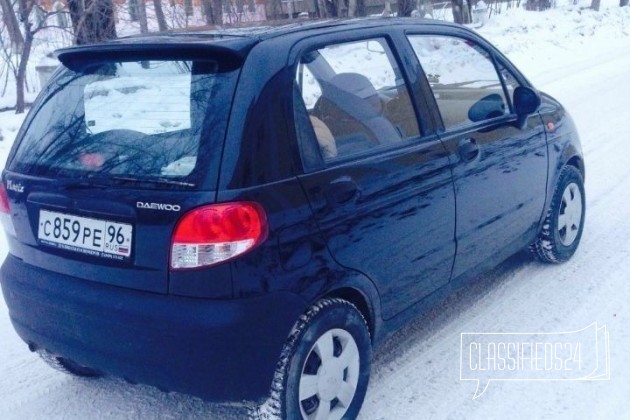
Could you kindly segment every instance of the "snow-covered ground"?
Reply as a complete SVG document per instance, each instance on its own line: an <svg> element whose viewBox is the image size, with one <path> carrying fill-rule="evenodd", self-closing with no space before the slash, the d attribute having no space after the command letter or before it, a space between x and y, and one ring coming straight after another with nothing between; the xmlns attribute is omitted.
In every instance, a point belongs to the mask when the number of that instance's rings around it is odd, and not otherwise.
<svg viewBox="0 0 630 420"><path fill-rule="evenodd" d="M513 9L495 17L479 31L506 52L538 88L558 97L570 111L580 131L586 160L587 219L581 246L572 261L555 267L533 262L526 254L516 255L431 310L427 314L391 337L375 354L371 382L360 419L630 419L630 304L630 106L630 7L619 9L617 0L602 0L602 9L599 13L571 6L539 13ZM52 370L28 351L12 330L5 304L0 299L0 419L62 418L67 419L104 418L111 419L196 418L228 419L244 417L245 410L238 405L215 405L181 394L165 394L148 386L132 386L118 379L86 380L72 378ZM471 400L477 384L460 380L460 334L464 332L555 332L579 330L594 322L607 326L610 337L611 380L600 381L528 382L491 382L484 396ZM3 163L22 118L8 113L0 114L0 158ZM0 253L6 253L6 246L1 238Z"/></svg>

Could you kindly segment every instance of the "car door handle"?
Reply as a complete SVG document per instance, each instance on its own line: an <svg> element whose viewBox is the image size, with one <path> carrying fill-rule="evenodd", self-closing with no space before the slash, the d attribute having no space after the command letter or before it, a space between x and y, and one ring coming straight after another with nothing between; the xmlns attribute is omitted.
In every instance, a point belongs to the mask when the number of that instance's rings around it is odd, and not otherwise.
<svg viewBox="0 0 630 420"><path fill-rule="evenodd" d="M349 177L341 177L330 182L325 192L326 201L330 204L341 204L346 203L359 197L360 195L360 189L354 180Z"/></svg>
<svg viewBox="0 0 630 420"><path fill-rule="evenodd" d="M461 159L466 162L470 162L474 160L478 157L480 153L480 149L475 139L471 138L466 138L461 140L458 144L458 149Z"/></svg>

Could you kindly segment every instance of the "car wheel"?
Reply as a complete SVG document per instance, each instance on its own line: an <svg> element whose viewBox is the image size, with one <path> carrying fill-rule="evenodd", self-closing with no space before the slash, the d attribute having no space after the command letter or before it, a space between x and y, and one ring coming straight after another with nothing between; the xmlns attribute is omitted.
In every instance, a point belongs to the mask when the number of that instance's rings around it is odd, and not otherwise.
<svg viewBox="0 0 630 420"><path fill-rule="evenodd" d="M582 175L576 167L566 165L561 171L548 213L543 223L541 231L536 240L529 248L540 261L548 263L560 263L568 260L575 252L581 239L585 217L585 195Z"/></svg>
<svg viewBox="0 0 630 420"><path fill-rule="evenodd" d="M267 405L273 407L275 412L285 419L353 419L357 417L365 396L369 379L372 349L368 327L364 317L354 305L347 301L335 298L327 298L317 302L297 321L284 347L274 378L270 400Z"/></svg>
<svg viewBox="0 0 630 420"><path fill-rule="evenodd" d="M89 378L98 378L104 375L102 373L86 366L81 365L71 360L61 357L53 355L47 352L41 352L37 352L40 356L48 365L57 370L65 373L80 377Z"/></svg>

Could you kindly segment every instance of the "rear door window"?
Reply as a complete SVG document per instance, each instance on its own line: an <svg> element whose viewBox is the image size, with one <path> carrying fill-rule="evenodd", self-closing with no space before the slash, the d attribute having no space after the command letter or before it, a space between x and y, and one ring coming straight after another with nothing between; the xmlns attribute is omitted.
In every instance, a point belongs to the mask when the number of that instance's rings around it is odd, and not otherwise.
<svg viewBox="0 0 630 420"><path fill-rule="evenodd" d="M314 133L324 162L355 155L377 147L395 145L420 135L418 123L407 87L392 52L384 38L374 39L328 45L304 54L297 68L296 83L300 94L297 99L296 113L304 109L309 117L297 118L298 122L310 121L310 128L297 127L300 133Z"/></svg>
<svg viewBox="0 0 630 420"><path fill-rule="evenodd" d="M16 151L10 169L18 172L45 177L96 178L106 181L144 181L167 185L195 185L202 176L209 156L220 151L203 150L211 144L216 144L224 137L235 79L234 71L221 72L216 61L149 60L145 61L101 62L78 71L68 69L55 80L49 89L51 93L40 104Z"/></svg>

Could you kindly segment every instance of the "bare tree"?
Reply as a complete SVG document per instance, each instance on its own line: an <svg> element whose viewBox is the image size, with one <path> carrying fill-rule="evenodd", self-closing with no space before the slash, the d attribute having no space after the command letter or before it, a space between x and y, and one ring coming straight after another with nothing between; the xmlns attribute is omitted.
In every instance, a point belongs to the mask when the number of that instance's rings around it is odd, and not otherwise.
<svg viewBox="0 0 630 420"><path fill-rule="evenodd" d="M129 18L134 22L138 20L138 0L128 0L127 5L128 12L129 14Z"/></svg>
<svg viewBox="0 0 630 420"><path fill-rule="evenodd" d="M161 0L153 0L154 8L157 21L159 30L161 32L167 31L168 29L163 9L162 10L162 5Z"/></svg>
<svg viewBox="0 0 630 420"><path fill-rule="evenodd" d="M18 5L19 15L19 19L22 23L24 30L24 41L22 45L20 57L16 73L15 71L16 87L16 115L25 112L25 96L24 96L27 66L30 55L35 34L38 28L32 28L32 24L29 19L32 10L35 4L32 2L25 0L19 0Z"/></svg>
<svg viewBox="0 0 630 420"><path fill-rule="evenodd" d="M466 2L465 0L451 0L453 17L455 23L464 24L471 22L471 18L470 1Z"/></svg>
<svg viewBox="0 0 630 420"><path fill-rule="evenodd" d="M463 24L464 22L462 10L463 6L461 0L452 0L451 2L452 6L452 11L454 23Z"/></svg>
<svg viewBox="0 0 630 420"><path fill-rule="evenodd" d="M20 48L24 41L15 12L14 11L14 7L11 0L0 0L0 4L2 9L2 17L12 44L13 48Z"/></svg>
<svg viewBox="0 0 630 420"><path fill-rule="evenodd" d="M415 4L415 0L398 0L397 6L398 10L398 16L405 17L409 17L414 9Z"/></svg>
<svg viewBox="0 0 630 420"><path fill-rule="evenodd" d="M116 32L114 16L113 0L68 0L68 5L75 36L75 43L79 45L93 43L116 38Z"/></svg>
<svg viewBox="0 0 630 420"><path fill-rule="evenodd" d="M367 12L366 11L366 0L356 0L356 16L366 16Z"/></svg>
<svg viewBox="0 0 630 420"><path fill-rule="evenodd" d="M430 0L419 0L420 9L420 17L424 18L427 15L433 16L433 2Z"/></svg>
<svg viewBox="0 0 630 420"><path fill-rule="evenodd" d="M550 9L552 4L551 0L528 0L526 4L525 5L526 10L535 11L540 11ZM576 4L575 1L574 4Z"/></svg>
<svg viewBox="0 0 630 420"><path fill-rule="evenodd" d="M145 0L138 0L138 6L137 10L138 16L138 20L140 27L140 32L143 34L148 33L148 26L146 8L146 4Z"/></svg>
<svg viewBox="0 0 630 420"><path fill-rule="evenodd" d="M267 19L274 20L280 19L282 17L283 13L282 5L281 0L265 0L265 8ZM325 9L320 8L320 16L325 18ZM324 6L326 2L325 0L320 0L320 5Z"/></svg>
<svg viewBox="0 0 630 420"><path fill-rule="evenodd" d="M219 24L217 25L223 24L223 0L212 0L212 3L214 12L215 20L215 24Z"/></svg>
<svg viewBox="0 0 630 420"><path fill-rule="evenodd" d="M21 23L21 28L17 26L23 41L20 45L16 45L12 40L7 44L2 36L0 39L1 45L1 52L4 56L3 59L14 76L16 85L16 104L15 108L17 114L24 113L26 105L25 94L27 68L35 36L40 30L56 26L48 23L50 17L58 14L58 11L47 12L38 4L32 0L17 0L17 12L11 7L8 11L14 14L15 19ZM3 9L3 23L6 25L7 20Z"/></svg>
<svg viewBox="0 0 630 420"><path fill-rule="evenodd" d="M217 25L223 23L223 7L222 0L201 0L203 9L204 16L205 20L208 25Z"/></svg>
<svg viewBox="0 0 630 420"><path fill-rule="evenodd" d="M357 0L348 0L348 17L354 17L356 16L357 6Z"/></svg>
<svg viewBox="0 0 630 420"><path fill-rule="evenodd" d="M324 18L328 17L327 9L326 4L326 0L317 0L318 12L318 14L320 18Z"/></svg>
<svg viewBox="0 0 630 420"><path fill-rule="evenodd" d="M126 8L129 14L129 19L133 22L138 22L140 30L140 33L144 34L149 32L149 17L147 13L147 4L148 0L127 0ZM152 0L153 6L153 10L155 14L155 20L157 21L158 29L161 32L167 31L168 27L161 0ZM119 11L121 7L119 4L115 6Z"/></svg>

